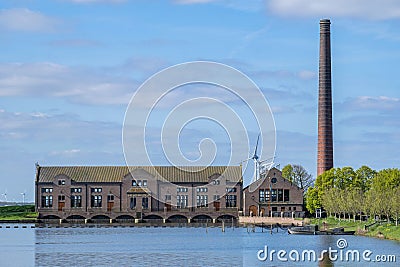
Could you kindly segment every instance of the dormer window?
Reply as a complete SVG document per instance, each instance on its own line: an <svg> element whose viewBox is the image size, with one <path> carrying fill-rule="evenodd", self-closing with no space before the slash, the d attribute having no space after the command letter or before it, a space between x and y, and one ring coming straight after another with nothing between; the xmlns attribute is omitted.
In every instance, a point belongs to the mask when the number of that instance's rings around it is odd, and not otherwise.
<svg viewBox="0 0 400 267"><path fill-rule="evenodd" d="M65 180L61 179L59 180L58 181L58 185L65 185Z"/></svg>

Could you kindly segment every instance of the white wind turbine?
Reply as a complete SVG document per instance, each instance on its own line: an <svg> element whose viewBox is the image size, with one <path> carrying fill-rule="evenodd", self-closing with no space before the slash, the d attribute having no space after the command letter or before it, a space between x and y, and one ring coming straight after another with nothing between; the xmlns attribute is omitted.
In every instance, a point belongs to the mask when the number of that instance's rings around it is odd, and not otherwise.
<svg viewBox="0 0 400 267"><path fill-rule="evenodd" d="M1 195L3 196L4 202L7 202L7 189L4 190L6 191L2 194Z"/></svg>

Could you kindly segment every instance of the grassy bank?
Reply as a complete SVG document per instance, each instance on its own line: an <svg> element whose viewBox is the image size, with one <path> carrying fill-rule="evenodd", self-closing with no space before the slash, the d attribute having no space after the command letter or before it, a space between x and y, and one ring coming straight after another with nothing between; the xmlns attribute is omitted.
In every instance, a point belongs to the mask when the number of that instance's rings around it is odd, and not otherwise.
<svg viewBox="0 0 400 267"><path fill-rule="evenodd" d="M0 221L5 220L29 220L36 219L38 215L35 211L35 209L34 205L25 205L23 206L8 206L0 207Z"/></svg>
<svg viewBox="0 0 400 267"><path fill-rule="evenodd" d="M364 230L365 225L370 225L375 221L361 222L357 221L355 222L351 220L350 221L346 220L339 220L330 216L329 218L319 219L321 220L315 219L306 219L309 223L314 224L319 224L322 228L325 221L327 227L330 228L339 227L343 227L347 230L354 230L358 235L362 235L393 240L400 241L400 224L398 227L393 223L381 222L383 223L377 223L371 226L366 230Z"/></svg>

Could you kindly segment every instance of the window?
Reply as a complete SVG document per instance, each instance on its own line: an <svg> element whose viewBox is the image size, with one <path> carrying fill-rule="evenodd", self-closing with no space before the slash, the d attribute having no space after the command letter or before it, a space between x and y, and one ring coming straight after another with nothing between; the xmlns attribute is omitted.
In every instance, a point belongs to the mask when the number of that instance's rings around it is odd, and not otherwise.
<svg viewBox="0 0 400 267"><path fill-rule="evenodd" d="M288 210L291 211L291 207L289 205Z"/></svg>
<svg viewBox="0 0 400 267"><path fill-rule="evenodd" d="M282 202L283 200L283 189L278 189L278 201Z"/></svg>
<svg viewBox="0 0 400 267"><path fill-rule="evenodd" d="M237 199L236 195L226 195L226 206L227 208L232 207L237 207Z"/></svg>
<svg viewBox="0 0 400 267"><path fill-rule="evenodd" d="M178 187L177 190L177 192L188 192L188 188L186 187Z"/></svg>
<svg viewBox="0 0 400 267"><path fill-rule="evenodd" d="M188 202L188 195L177 195L177 208L187 208Z"/></svg>
<svg viewBox="0 0 400 267"><path fill-rule="evenodd" d="M171 201L171 195L165 195L165 200L167 201Z"/></svg>
<svg viewBox="0 0 400 267"><path fill-rule="evenodd" d="M143 197L142 200L142 208L144 209L148 209L149 205L147 204L149 204L148 197Z"/></svg>
<svg viewBox="0 0 400 267"><path fill-rule="evenodd" d="M131 197L130 200L130 209L135 209L136 207L136 197Z"/></svg>
<svg viewBox="0 0 400 267"><path fill-rule="evenodd" d="M233 188L226 188L226 191L227 193L236 192L236 188L235 187Z"/></svg>
<svg viewBox="0 0 400 267"><path fill-rule="evenodd" d="M296 211L296 207L293 207L293 211Z"/></svg>
<svg viewBox="0 0 400 267"><path fill-rule="evenodd" d="M53 188L42 188L41 191L43 193L52 193L53 192Z"/></svg>
<svg viewBox="0 0 400 267"><path fill-rule="evenodd" d="M276 189L272 189L271 191L271 195L272 201L277 201L277 190Z"/></svg>
<svg viewBox="0 0 400 267"><path fill-rule="evenodd" d="M65 196L63 195L59 195L58 197L58 201L64 202L65 200Z"/></svg>
<svg viewBox="0 0 400 267"><path fill-rule="evenodd" d="M132 186L137 186L137 184L136 180L132 180Z"/></svg>
<svg viewBox="0 0 400 267"><path fill-rule="evenodd" d="M214 201L219 201L220 199L220 195L214 195Z"/></svg>
<svg viewBox="0 0 400 267"><path fill-rule="evenodd" d="M42 196L42 205L40 206L44 207L49 208L53 206L53 197L52 195L48 195L46 196Z"/></svg>
<svg viewBox="0 0 400 267"><path fill-rule="evenodd" d="M208 196L206 195L197 195L197 205L198 209L200 207L208 207Z"/></svg>
<svg viewBox="0 0 400 267"><path fill-rule="evenodd" d="M78 208L82 207L82 196L80 195L72 195L71 198L71 208Z"/></svg>
<svg viewBox="0 0 400 267"><path fill-rule="evenodd" d="M58 185L65 185L65 180L58 180Z"/></svg>
<svg viewBox="0 0 400 267"><path fill-rule="evenodd" d="M213 180L213 183L211 184L215 185L219 185L220 184L220 180Z"/></svg>
<svg viewBox="0 0 400 267"><path fill-rule="evenodd" d="M259 192L259 202L265 202L265 193L264 189L260 189Z"/></svg>
<svg viewBox="0 0 400 267"><path fill-rule="evenodd" d="M143 180L142 182L142 186L145 187L147 187L147 180Z"/></svg>
<svg viewBox="0 0 400 267"><path fill-rule="evenodd" d="M71 188L71 193L81 193L82 192L82 188Z"/></svg>
<svg viewBox="0 0 400 267"><path fill-rule="evenodd" d="M91 188L91 192L94 193L101 193L102 192L102 188Z"/></svg>
<svg viewBox="0 0 400 267"><path fill-rule="evenodd" d="M289 201L289 189L284 189L284 200L285 202Z"/></svg>
<svg viewBox="0 0 400 267"><path fill-rule="evenodd" d="M114 200L114 195L110 194L107 196L107 201L109 202L113 202Z"/></svg>
<svg viewBox="0 0 400 267"><path fill-rule="evenodd" d="M266 202L270 201L270 193L269 189L266 189L265 192L265 200Z"/></svg>
<svg viewBox="0 0 400 267"><path fill-rule="evenodd" d="M100 195L92 195L91 198L91 207L97 207L95 208L102 207L102 196Z"/></svg>
<svg viewBox="0 0 400 267"><path fill-rule="evenodd" d="M140 180L137 181L137 186L141 187L142 185L142 181Z"/></svg>
<svg viewBox="0 0 400 267"><path fill-rule="evenodd" d="M208 188L204 187L199 187L195 189L197 190L195 191L200 192L208 192Z"/></svg>

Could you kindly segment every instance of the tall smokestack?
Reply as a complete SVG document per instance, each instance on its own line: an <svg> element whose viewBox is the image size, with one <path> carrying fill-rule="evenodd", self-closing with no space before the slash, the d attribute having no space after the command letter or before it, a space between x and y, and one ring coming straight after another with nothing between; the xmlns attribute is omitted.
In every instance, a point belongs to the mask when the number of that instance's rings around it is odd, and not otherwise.
<svg viewBox="0 0 400 267"><path fill-rule="evenodd" d="M319 67L319 89L318 112L318 148L317 171L317 175L321 174L325 171L333 168L333 142L332 119L332 110L331 65L331 56L330 33L330 19L322 19L320 22L320 44Z"/></svg>

